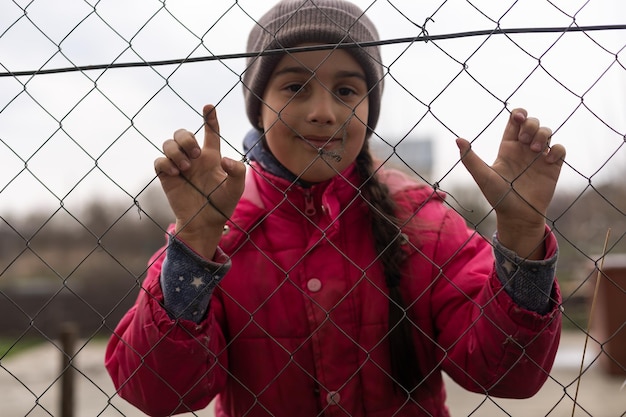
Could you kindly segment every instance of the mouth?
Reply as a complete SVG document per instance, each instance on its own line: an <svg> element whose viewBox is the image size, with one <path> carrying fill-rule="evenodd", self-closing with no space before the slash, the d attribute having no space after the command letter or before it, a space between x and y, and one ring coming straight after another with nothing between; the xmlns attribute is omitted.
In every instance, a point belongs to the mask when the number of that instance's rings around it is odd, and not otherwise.
<svg viewBox="0 0 626 417"><path fill-rule="evenodd" d="M342 141L342 138L328 137L309 136L305 136L304 139L306 142L317 148L322 148L327 146L331 146L335 143Z"/></svg>

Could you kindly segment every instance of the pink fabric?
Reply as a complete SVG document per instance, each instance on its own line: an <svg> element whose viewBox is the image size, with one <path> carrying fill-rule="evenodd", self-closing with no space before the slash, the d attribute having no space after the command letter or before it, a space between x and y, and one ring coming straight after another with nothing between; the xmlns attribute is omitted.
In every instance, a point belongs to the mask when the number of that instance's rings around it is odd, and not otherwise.
<svg viewBox="0 0 626 417"><path fill-rule="evenodd" d="M217 417L253 416L364 416L447 416L442 370L468 390L521 399L536 394L548 376L558 346L561 318L557 306L561 299L557 283L553 288L554 308L544 316L518 308L506 294L495 274L491 243L466 227L463 219L444 204L441 196L399 172L380 172L380 178L388 184L405 215L416 213L403 230L409 238L409 259L401 283L401 291L417 330L413 334L423 375L429 375L412 398L394 388L390 375L387 335L388 299L382 270L374 252L368 207L358 196L356 172L352 168L327 183L307 191L257 173L258 167L249 170L246 192L229 224L231 230L222 238L221 247L232 259L232 268L214 292L207 319L199 324L171 321L159 304L162 300L159 281L163 250L155 255L135 306L121 321L109 343L105 363L121 396L148 414L158 416L204 408L218 394ZM315 201L316 212L310 219L302 218L307 199ZM545 247L554 254L556 239L550 233Z"/></svg>

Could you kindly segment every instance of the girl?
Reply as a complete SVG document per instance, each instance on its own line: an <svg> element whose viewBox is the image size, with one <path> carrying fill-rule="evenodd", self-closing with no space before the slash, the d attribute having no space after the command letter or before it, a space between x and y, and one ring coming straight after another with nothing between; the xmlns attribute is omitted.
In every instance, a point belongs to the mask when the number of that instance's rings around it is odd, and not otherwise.
<svg viewBox="0 0 626 417"><path fill-rule="evenodd" d="M136 304L121 320L106 350L106 366L121 396L151 416L161 416L201 409L216 397L216 416L448 416L442 370L466 389L495 396L522 398L534 395L548 377L558 344L561 322L558 307L561 301L554 275L557 252L556 240L544 221L565 154L563 146L549 146L551 131L521 109L512 110L495 163L490 168L474 153L465 139L456 140L464 163L497 213L497 233L490 243L465 225L464 219L444 204L442 195L426 185L374 163L367 146L379 116L383 74L379 47L310 48L317 45L378 41L376 29L355 5L341 0L283 0L264 15L250 33L248 51L301 47L288 53L260 55L250 58L243 80L247 114L254 128L244 141L249 166L221 156L218 120L214 106L204 106L205 129L202 146L190 131L180 130L163 144L164 156L155 160L155 168L177 221L168 230L168 244L154 256Z"/></svg>

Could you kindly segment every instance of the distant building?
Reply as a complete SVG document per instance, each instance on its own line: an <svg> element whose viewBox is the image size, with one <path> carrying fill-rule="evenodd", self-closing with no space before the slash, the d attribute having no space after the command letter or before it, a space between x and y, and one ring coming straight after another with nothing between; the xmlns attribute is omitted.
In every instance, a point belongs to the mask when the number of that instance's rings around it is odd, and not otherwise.
<svg viewBox="0 0 626 417"><path fill-rule="evenodd" d="M419 138L409 136L400 141L394 138L384 137L383 139L376 137L371 138L370 148L374 156L378 159L384 161L387 166L396 168L411 175L418 176L426 180L430 180L433 172L434 158L433 141L429 138Z"/></svg>

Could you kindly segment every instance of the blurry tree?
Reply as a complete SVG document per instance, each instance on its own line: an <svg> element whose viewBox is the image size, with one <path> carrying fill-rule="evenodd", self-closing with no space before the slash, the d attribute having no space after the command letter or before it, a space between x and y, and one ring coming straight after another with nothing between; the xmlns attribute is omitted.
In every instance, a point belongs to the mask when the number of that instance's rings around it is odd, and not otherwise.
<svg viewBox="0 0 626 417"><path fill-rule="evenodd" d="M120 201L96 200L87 202L80 213L71 212L62 207L50 212L33 212L21 218L0 217L0 293L7 294L10 286L31 284L33 289L42 289L42 280L46 280L53 292L68 293L64 303L48 304L47 309L57 304L67 310L73 302L74 315L90 322L87 328L90 332L110 331L122 315L132 304L138 292L151 255L165 243L165 230L173 218L161 189L157 185L146 188L137 198ZM567 316L572 322L576 321L576 309L581 310L588 295L594 264L599 258L608 227L612 230L609 253L626 252L626 188L616 181L595 186L590 185L581 190L556 193L548 214L548 222L559 238L560 252L558 275L562 286ZM445 190L447 203L461 214L470 226L490 240L495 228L495 214L474 183ZM55 316L47 313L40 318Z"/></svg>

